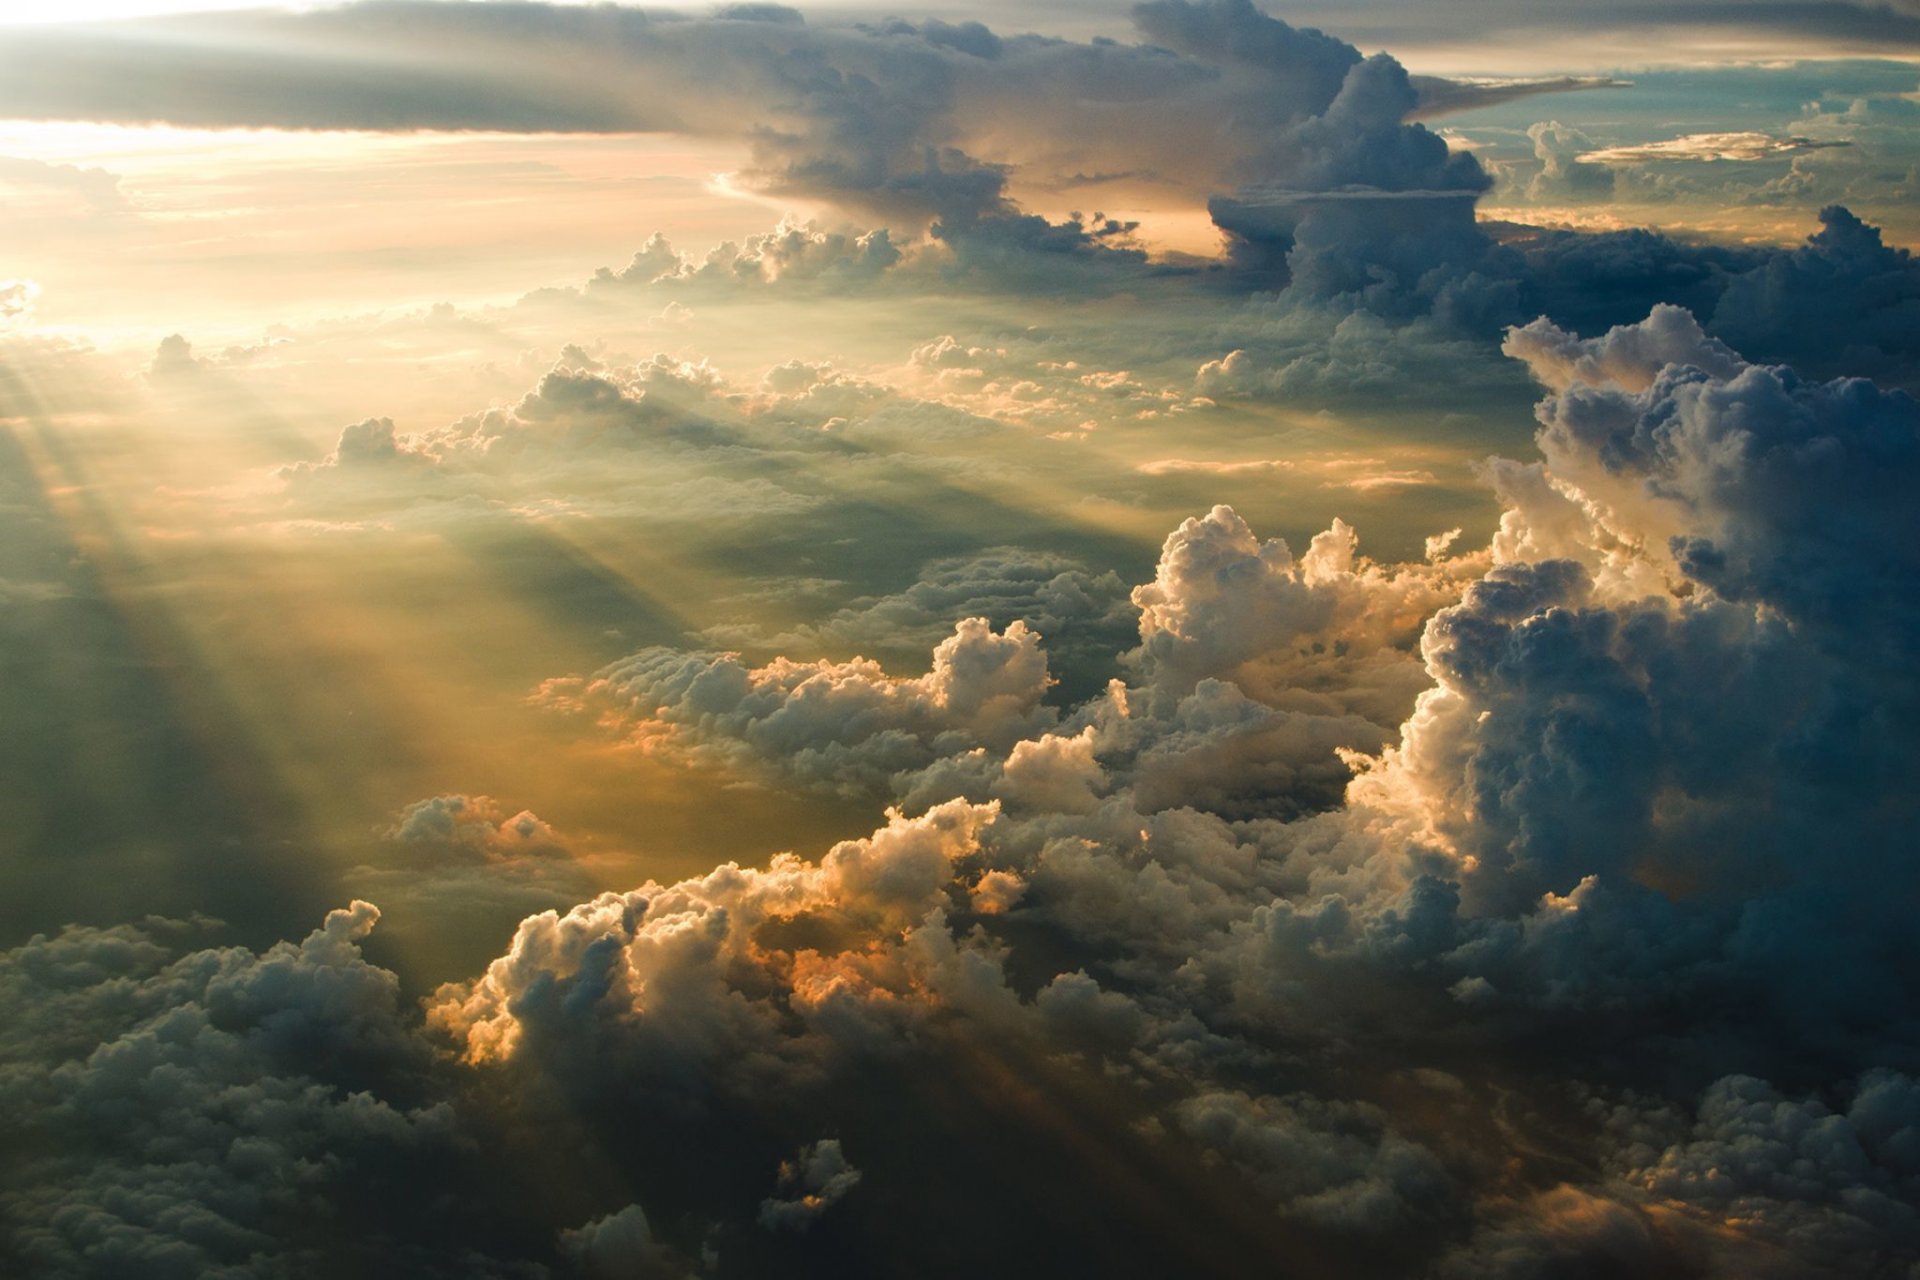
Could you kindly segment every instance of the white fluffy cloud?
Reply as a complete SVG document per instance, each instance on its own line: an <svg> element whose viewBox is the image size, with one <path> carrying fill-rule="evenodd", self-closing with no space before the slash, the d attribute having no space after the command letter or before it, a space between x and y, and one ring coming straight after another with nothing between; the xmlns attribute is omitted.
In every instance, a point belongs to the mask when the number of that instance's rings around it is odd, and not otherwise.
<svg viewBox="0 0 1920 1280"><path fill-rule="evenodd" d="M944 986L968 981L972 958L948 939L941 917L959 862L977 849L978 834L997 809L954 801L913 819L897 816L870 837L836 844L816 865L785 855L763 870L725 866L700 879L603 896L563 914L551 912L524 921L510 950L476 983L442 989L431 1009L435 1022L456 1035L475 1062L600 1042L634 1069L690 1084L708 1074L770 1083L789 1072L801 1073L843 1036L860 1044L897 1019L914 1019L936 1006ZM765 933L769 923L818 914L832 935L836 926L875 945L829 952L797 943L783 948Z"/></svg>
<svg viewBox="0 0 1920 1280"><path fill-rule="evenodd" d="M550 855L564 851L553 828L529 809L507 815L491 797L452 793L424 799L404 808L386 836L403 844L474 852L489 858Z"/></svg>
<svg viewBox="0 0 1920 1280"><path fill-rule="evenodd" d="M1270 705L1325 712L1369 714L1382 723L1395 723L1421 682L1405 655L1426 616L1459 589L1446 565L1382 567L1358 556L1354 529L1338 519L1297 558L1282 539L1260 541L1233 509L1221 506L1202 518L1189 519L1167 537L1153 582L1135 588L1132 599L1140 612L1141 646L1135 659L1159 708L1190 693L1203 678L1232 678L1244 691Z"/></svg>
<svg viewBox="0 0 1920 1280"><path fill-rule="evenodd" d="M872 660L797 662L784 659L752 668L733 655L651 648L614 664L585 681L549 683L547 697L567 705L605 709L622 733L644 749L666 751L785 778L802 785L860 794L882 790L892 776L925 766L935 759L985 745L1006 751L1019 739L1052 723L1056 713L1041 701L1052 681L1039 636L1019 620L997 633L983 617L962 620L933 651L931 670L916 678L893 677Z"/></svg>

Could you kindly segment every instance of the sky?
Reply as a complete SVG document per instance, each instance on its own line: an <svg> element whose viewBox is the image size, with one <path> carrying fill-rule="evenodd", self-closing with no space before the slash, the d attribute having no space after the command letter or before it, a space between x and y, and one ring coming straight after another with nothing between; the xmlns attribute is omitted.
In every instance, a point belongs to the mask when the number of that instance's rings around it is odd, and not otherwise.
<svg viewBox="0 0 1920 1280"><path fill-rule="evenodd" d="M1920 1051L1913 776L1920 763L1920 7L1895 3L1163 0L670 8L436 0L282 6L107 1L0 8L0 1160L0 1274L35 1278L1092 1276L1893 1278L1920 1275Z"/></svg>

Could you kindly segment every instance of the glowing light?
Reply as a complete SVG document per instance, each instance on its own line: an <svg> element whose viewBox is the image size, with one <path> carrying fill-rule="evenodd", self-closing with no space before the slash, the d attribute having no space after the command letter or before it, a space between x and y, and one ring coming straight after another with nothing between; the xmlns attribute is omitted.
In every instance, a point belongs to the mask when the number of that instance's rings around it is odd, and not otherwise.
<svg viewBox="0 0 1920 1280"><path fill-rule="evenodd" d="M188 13L272 8L300 9L311 6L299 5L268 6L249 0L197 0L189 4L157 0L30 0L0 8L0 25L49 25L137 19Z"/></svg>

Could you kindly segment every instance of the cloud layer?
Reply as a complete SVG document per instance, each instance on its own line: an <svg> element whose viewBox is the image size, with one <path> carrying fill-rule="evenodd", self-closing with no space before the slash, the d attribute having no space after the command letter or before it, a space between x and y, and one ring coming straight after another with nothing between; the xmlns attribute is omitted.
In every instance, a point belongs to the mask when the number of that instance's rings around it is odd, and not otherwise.
<svg viewBox="0 0 1920 1280"><path fill-rule="evenodd" d="M1536 1275L1577 1267L1713 1265L1753 1274L1871 1273L1916 1256L1910 1137L1917 1122L1903 885L1916 626L1897 589L1915 573L1909 503L1920 409L1908 395L1750 362L1673 307L1588 340L1541 321L1512 331L1507 346L1541 382L1539 462L1489 467L1506 512L1487 551L1392 567L1359 559L1352 529L1337 523L1297 556L1222 506L1169 535L1154 577L1134 590L1140 643L1105 694L1053 708L1040 634L964 620L911 679L864 661L749 665L732 656L653 648L547 695L603 707L604 723L703 768L901 802L869 837L532 914L484 976L441 988L416 1015L355 948L378 914L356 903L296 947L183 952L161 924L41 938L7 957L14 1115L27 1117L9 1174L10 1255L41 1268L302 1266L294 1223L318 1211L395 1240L404 1227L338 1189L387 1169L486 1167L475 1099L506 1089L511 1126L555 1105L612 1134L750 1107L763 1119L686 1171L612 1155L648 1197L537 1226L522 1212L460 1257L414 1233L404 1245L429 1268L750 1266L785 1239L828 1258L908 1193L898 1116L866 1090L874 1074L943 1085L942 1059L1043 1064L1042 1115L1086 1072L1112 1094L1090 1118L1212 1192L1268 1207L1249 1249L1295 1244L1361 1271ZM388 837L496 862L559 846L547 824L480 798L446 794L407 807ZM993 1120L952 1148L969 1160L1010 1156L1016 1130Z"/></svg>
<svg viewBox="0 0 1920 1280"><path fill-rule="evenodd" d="M600 7L399 3L9 33L3 106L30 116L331 128L678 132L743 148L735 187L832 211L690 253L656 234L623 264L494 302L281 325L256 344L168 325L99 352L57 327L57 291L0 284L0 546L16 762L13 944L0 954L0 1271L53 1276L836 1276L1097 1274L1908 1276L1920 1268L1920 1060L1913 931L1920 480L1920 269L1893 236L1834 203L1786 246L1481 221L1488 192L1588 210L1687 165L1797 166L1829 126L1602 145L1585 127L1528 119L1509 131L1526 164L1483 161L1417 122L1447 107L1515 101L1525 88L1438 82L1236 0L1151 0L1129 44L1008 35L974 22L825 23L767 4L686 17ZM1127 217L1031 212L1106 191L1171 193L1224 233L1216 257L1150 252ZM137 220L143 191L106 173L18 171ZM188 908L139 921L144 875ZM62 931L31 915L42 881L61 885ZM259 791L241 829L221 787Z"/></svg>

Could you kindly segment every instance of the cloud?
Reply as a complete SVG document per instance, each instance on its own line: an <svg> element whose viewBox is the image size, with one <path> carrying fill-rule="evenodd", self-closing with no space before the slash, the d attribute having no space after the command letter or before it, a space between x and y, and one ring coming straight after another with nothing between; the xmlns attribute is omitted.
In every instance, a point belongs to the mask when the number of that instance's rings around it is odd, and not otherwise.
<svg viewBox="0 0 1920 1280"><path fill-rule="evenodd" d="M1484 287L1486 280L1471 277L1458 292L1444 286L1424 304L1408 298L1390 276L1353 293L1325 300L1295 295L1290 288L1277 295L1257 295L1249 301L1242 324L1228 331L1231 342L1242 343L1219 358L1202 361L1195 374L1195 388L1204 396L1224 402L1239 399L1284 401L1301 397L1320 403L1367 403L1411 397L1410 390L1441 374L1497 387L1507 371L1485 364L1483 342L1473 332L1506 312L1506 302L1519 295L1516 281Z"/></svg>
<svg viewBox="0 0 1920 1280"><path fill-rule="evenodd" d="M657 442L678 442L699 446L725 438L703 403L722 385L719 376L708 364L684 362L662 353L622 373L559 363L510 409L487 410L429 434L419 442L418 451L440 456L513 454L527 452L615 449Z"/></svg>
<svg viewBox="0 0 1920 1280"><path fill-rule="evenodd" d="M1527 292L1548 316L1585 332L1634 320L1659 303L1690 309L1705 330L1753 360L1789 363L1815 376L1872 376L1899 386L1911 386L1914 355L1912 312L1920 303L1920 270L1909 251L1885 244L1881 232L1838 205L1821 210L1822 229L1793 249L1761 250L1685 245L1645 232L1540 237L1522 249L1527 262Z"/></svg>
<svg viewBox="0 0 1920 1280"><path fill-rule="evenodd" d="M100 168L51 163L27 157L0 156L0 183L30 189L49 189L73 193L92 216L110 216L132 211L132 206L120 188L121 176Z"/></svg>
<svg viewBox="0 0 1920 1280"><path fill-rule="evenodd" d="M1104 690L1059 707L1043 638L1028 620L964 616L914 677L875 662L650 649L545 691L633 743L738 779L900 802L866 835L528 913L484 972L434 992L422 1026L355 946L374 914L355 906L296 948L179 954L150 929L32 943L15 966L32 1114L50 1117L124 1038L204 1082L166 1142L204 1122L231 1090L291 1079L305 1127L282 1147L298 1160L424 1150L464 1171L500 1147L457 1140L478 1111L530 1149L596 1150L631 1180L521 1210L472 1252L597 1269L682 1262L712 1231L722 1273L790 1248L827 1261L938 1217L923 1152L1003 1173L963 1204L985 1223L1061 1169L1124 1166L1253 1224L1233 1262L1307 1240L1356 1273L1552 1274L1554 1268L1718 1266L1732 1274L1844 1272L1914 1252L1911 946L1903 915L1919 625L1898 587L1914 575L1911 491L1920 409L1909 395L1751 361L1678 308L1587 338L1544 320L1514 328L1507 349L1540 382L1538 459L1485 464L1503 513L1488 547L1456 553L1443 533L1420 564L1373 563L1342 521L1297 553L1222 505L1177 526L1132 597L1139 643ZM909 587L829 615L844 632L929 629L960 602L1112 621L1113 587L1055 554L936 558ZM489 872L547 861L560 836L513 806L453 791L406 806L382 832L392 856ZM756 418L694 362L656 362L638 375L575 351L513 421L527 432L681 395L733 426ZM96 1156L122 1141L47 1130L18 1195L20 1221L73 1224L34 1185L98 1206ZM241 1231L278 1241L294 1211L230 1202L229 1131L165 1171ZM923 377L987 375L1010 353L961 341L929 344ZM1035 1157L1019 1137L1070 1115L1094 1154ZM261 1244L238 1234L189 1241L202 1268ZM818 368L777 366L768 396L832 384ZM353 1093L380 1142L340 1138ZM687 1131L710 1134L698 1157L655 1159ZM449 1205L425 1255L442 1259L461 1212ZM61 1225L31 1237L34 1249L78 1249ZM142 1065L92 1115L156 1075ZM150 1215L128 1241L165 1236Z"/></svg>
<svg viewBox="0 0 1920 1280"><path fill-rule="evenodd" d="M1621 1198L1563 1183L1526 1199L1443 1258L1436 1274L1446 1277L1497 1277L1501 1280L1521 1280L1585 1270L1590 1273L1681 1274L1703 1256L1751 1275L1789 1274L1803 1260L1789 1260L1754 1249L1732 1232L1716 1233L1710 1227Z"/></svg>
<svg viewBox="0 0 1920 1280"><path fill-rule="evenodd" d="M1837 206L1821 210L1822 229L1797 249L1773 256L1764 266L1732 280L1713 312L1712 330L1752 358L1791 360L1826 372L1911 378L1910 366L1918 352L1914 319L1920 315L1920 265L1909 251L1884 244L1880 231L1863 223L1848 210Z"/></svg>
<svg viewBox="0 0 1920 1280"><path fill-rule="evenodd" d="M1671 1115L1611 1116L1623 1142L1616 1158L1621 1179L1658 1201L1686 1206L1691 1212L1752 1222L1761 1234L1817 1257L1859 1256L1879 1248L1908 1253L1920 1244L1920 1221L1905 1184L1916 1173L1911 1142L1920 1101L1914 1080L1895 1071L1876 1071L1856 1082L1848 1109L1837 1113L1816 1099L1790 1100L1762 1080L1736 1076L1717 1081L1707 1090L1690 1125ZM1668 1124L1680 1129L1662 1150L1646 1144Z"/></svg>
<svg viewBox="0 0 1920 1280"><path fill-rule="evenodd" d="M1905 644L1915 633L1913 620L1879 594L1912 568L1903 552L1905 515L1887 485L1911 467L1917 403L1902 391L1882 392L1862 382L1804 383L1788 369L1745 365L1681 314L1667 309L1632 330L1617 330L1584 346L1574 371L1613 366L1614 377L1585 393L1575 381L1542 403L1540 443L1550 469L1583 492L1601 527L1657 565L1667 563L1731 601L1771 604L1832 643ZM1552 382L1567 377L1564 350L1549 330L1518 331L1511 347ZM1816 515L1843 490L1863 519L1835 526ZM1673 359L1644 383L1656 362Z"/></svg>
<svg viewBox="0 0 1920 1280"><path fill-rule="evenodd" d="M1903 1137L1910 1132L1913 1081L1896 1071L1875 1071L1844 1087L1851 1104L1836 1111L1815 1098L1790 1099L1763 1080L1733 1075L1712 1083L1694 1108L1625 1103L1593 1107L1608 1134L1608 1182L1588 1191L1565 1184L1506 1215L1448 1261L1443 1274L1532 1276L1577 1266L1685 1267L1690 1259L1711 1258L1722 1271L1756 1275L1839 1276L1868 1259L1902 1258L1915 1252L1916 1210L1902 1183L1912 1175Z"/></svg>
<svg viewBox="0 0 1920 1280"><path fill-rule="evenodd" d="M200 360L193 356L191 343L177 332L162 339L147 370L149 376L157 378L190 376L204 367Z"/></svg>
<svg viewBox="0 0 1920 1280"><path fill-rule="evenodd" d="M1107 783L1107 775L1095 758L1096 732L1091 724L1072 737L1049 734L1015 743L993 791L1016 806L1044 812L1067 813L1091 811L1098 803L1098 793Z"/></svg>
<svg viewBox="0 0 1920 1280"><path fill-rule="evenodd" d="M720 627L707 633L720 643L781 651L900 653L932 649L962 618L983 617L1001 631L1018 620L1045 638L1050 670L1075 696L1098 691L1115 672L1115 656L1135 638L1138 621L1121 578L1111 571L1096 572L1077 558L1009 546L935 559L923 565L916 580L898 592L858 598L814 623L769 634L761 627ZM787 594L789 583L769 583L769 591Z"/></svg>
<svg viewBox="0 0 1920 1280"><path fill-rule="evenodd" d="M1901 1019L1864 993L1889 989L1884 961L1843 939L1874 927L1876 887L1894 864L1901 822L1882 807L1912 740L1883 717L1910 698L1910 685L1885 664L1915 644L1913 618L1883 594L1913 572L1901 486L1917 431L1915 401L1859 382L1805 383L1786 370L1734 362L1680 315L1582 344L1535 326L1512 341L1557 390L1539 407L1546 480L1567 503L1550 535L1511 511L1501 535L1559 558L1501 562L1426 625L1421 649L1434 680L1381 766L1357 779L1349 801L1401 815L1409 839L1445 852L1466 913L1488 923L1456 932L1452 962L1478 981L1459 993L1584 1005L1684 1003L1730 983L1754 994L1754 1037L1781 1052L1831 1053L1829 1019L1861 1018L1890 1036ZM1845 485L1856 518L1835 525L1827 485ZM1801 966L1806 948L1828 948L1830 987ZM1654 365L1674 353L1722 363L1718 375L1692 364ZM1837 838L1851 851L1843 871L1824 856Z"/></svg>
<svg viewBox="0 0 1920 1280"><path fill-rule="evenodd" d="M790 1088L839 1043L855 1050L890 1037L888 1024L933 1013L947 984L964 980L965 959L919 926L945 904L955 863L976 850L978 834L998 809L954 801L911 820L896 814L870 837L836 844L816 865L783 855L764 871L723 866L704 878L599 897L562 915L551 912L524 921L509 952L472 984L443 987L429 1012L434 1022L454 1035L475 1062L521 1055L548 1056L562 1072L589 1064L571 1060L581 1046L597 1041L626 1068L689 1089L744 1083ZM832 935L834 922L874 944L823 952L797 938L783 947L769 925L815 912Z"/></svg>
<svg viewBox="0 0 1920 1280"><path fill-rule="evenodd" d="M1328 1L1314 5L1315 19L1359 42L1459 57L1461 30L1482 32L1493 51L1475 54L1478 65L1516 50L1530 51L1522 66L1548 65L1609 71L1635 65L1651 37L1678 59L1724 54L1731 39L1762 57L1799 58L1841 55L1876 56L1920 42L1920 20L1906 6L1861 3L1802 4L1787 0L1694 0L1690 3L1606 8L1572 3L1524 4L1509 0L1486 0L1443 14L1422 11L1386 13L1371 5Z"/></svg>
<svg viewBox="0 0 1920 1280"><path fill-rule="evenodd" d="M1051 222L1019 211L1009 185L1058 186L1087 171L1147 170L1199 199L1241 183L1275 183L1300 192L1361 185L1395 191L1480 189L1478 166L1408 119L1423 94L1392 60L1270 18L1244 0L1165 0L1135 10L1146 44L1083 44L1035 36L1000 37L976 23L817 25L735 8L704 18L555 5L513 4L476 9L421 3L358 4L306 14L203 15L105 27L19 29L4 37L26 74L12 78L0 106L19 117L291 128L669 131L751 143L755 156L746 180L773 194L826 198L846 209L904 224L934 224L964 263L1065 255L1136 262L1117 220ZM1474 88L1426 82L1429 99L1474 100ZM136 69L144 87L134 96L122 88Z"/></svg>
<svg viewBox="0 0 1920 1280"><path fill-rule="evenodd" d="M530 856L551 856L564 851L552 827L528 809L508 815L491 797L456 794L436 796L413 803L400 812L394 825L385 832L388 838L404 845L478 854L489 859L508 859Z"/></svg>
<svg viewBox="0 0 1920 1280"><path fill-rule="evenodd" d="M680 254L657 232L619 271L604 267L588 280L583 293L589 298L616 295L623 290L667 286L722 288L759 286L806 287L854 287L870 283L901 262L904 254L884 227L857 234L827 230L788 219L768 233L718 245L697 261Z"/></svg>
<svg viewBox="0 0 1920 1280"><path fill-rule="evenodd" d="M35 281L20 279L0 280L0 321L14 323L31 316L40 292L39 285Z"/></svg>
<svg viewBox="0 0 1920 1280"><path fill-rule="evenodd" d="M928 238L790 223L693 261L656 237L624 269L522 302L513 319L804 304L969 281L1127 288L1091 352L1018 318L928 322L886 370L801 348L736 382L680 347L641 360L575 344L487 409L417 432L381 416L352 422L323 461L288 468L278 511L395 518L422 500L527 524L591 509L700 524L700 562L727 564L740 619L541 687L585 734L697 769L687 787L769 786L830 796L835 841L795 802L791 852L685 875L685 850L642 848L659 879L603 893L532 810L452 789L395 812L346 880L454 929L510 906L520 921L486 969L434 991L423 1015L359 948L379 913L359 900L298 945L204 949L162 923L36 938L0 961L7 1264L54 1274L348 1270L489 1274L979 1269L976 1250L1025 1259L1065 1240L1162 1274L1152 1237L1236 1275L1283 1255L1337 1274L1858 1273L1917 1255L1911 871L1918 407L1905 392L1814 373L1832 362L1908 367L1911 258L1839 208L1796 249L1697 248L1649 235L1496 239L1471 216L1487 175L1411 122L1430 99L1398 64L1228 2L1144 5L1145 46L1056 43L938 22L821 30L767 5L691 20L513 5L453 17L402 4L253 22L269 32L480 28L527 51L526 87L591 42L635 82L606 118L650 121L653 67L720 86L672 103L717 137L766 124L755 181L940 229ZM1346 441L1338 455L1292 448L1305 416L1211 401L1390 385L1484 355L1493 325L1543 298L1549 313L1505 332L1513 368L1473 387L1539 383L1537 458L1483 464L1500 520L1484 549L1437 532L1416 564L1370 560L1345 519L1295 546L1255 532L1256 481L1419 490L1442 464ZM1209 190L1238 241L1231 269L1155 276L1118 218L1033 218L1012 203L1023 171L1065 168L1055 143L1089 133ZM1121 490L1008 530L980 496L1091 421L1110 471ZM1134 542L1173 477L1246 485L1253 501L1193 507L1150 567ZM1552 183L1583 187L1587 142L1549 124L1531 137ZM1412 491L1396 538L1477 523ZM452 69L429 107L474 122L517 105L462 100ZM820 552L792 579L764 567L775 536ZM207 364L176 336L154 357L154 382ZM1685 297L1612 326L1594 321L1652 292ZM921 537L917 514L944 502L961 534ZM1185 412L1194 437L1166 458L1163 417ZM583 74L554 119L616 81ZM1056 1207L1110 1204L1096 1232Z"/></svg>
<svg viewBox="0 0 1920 1280"><path fill-rule="evenodd" d="M550 686L550 694L604 710L623 735L645 748L767 773L798 785L862 795L883 789L889 778L981 744L1004 748L1052 722L1055 713L1040 702L1052 681L1038 635L1018 619L997 633L986 618L963 618L933 652L931 671L917 678L892 677L871 660L795 662L783 658L754 669L735 656L655 648L633 655L577 685Z"/></svg>
<svg viewBox="0 0 1920 1280"><path fill-rule="evenodd" d="M861 1180L861 1171L848 1162L837 1139L823 1139L802 1149L793 1161L781 1163L778 1189L789 1197L772 1196L761 1202L759 1224L770 1229L803 1231L855 1187Z"/></svg>
<svg viewBox="0 0 1920 1280"><path fill-rule="evenodd" d="M659 517L698 506L688 489L733 490L734 512L790 513L819 501L792 472L845 458L848 440L871 446L965 440L1003 430L1001 423L941 400L925 399L823 363L792 361L770 370L758 386L736 386L708 361L660 352L639 360L602 361L570 343L525 394L427 430L402 434L392 418L373 418L343 428L334 449L319 461L294 463L279 470L299 498L360 500L388 489L386 497L447 496L463 488L514 505L591 496L592 478L620 468L634 484L676 488L677 504L630 503L630 513ZM795 488L782 487L769 476L785 473ZM750 504L739 502L741 491L755 494Z"/></svg>
<svg viewBox="0 0 1920 1280"><path fill-rule="evenodd" d="M684 1276L691 1273L689 1263L672 1248L656 1240L643 1207L631 1203L627 1207L560 1233L561 1251L580 1272L597 1280L627 1280L632 1277L659 1276Z"/></svg>
<svg viewBox="0 0 1920 1280"><path fill-rule="evenodd" d="M1264 1192L1277 1198L1284 1213L1323 1225L1377 1231L1403 1226L1444 1204L1452 1193L1444 1168L1430 1153L1387 1130L1386 1117L1370 1108L1328 1103L1313 1097L1285 1099L1210 1092L1185 1101L1175 1112L1180 1127L1247 1173Z"/></svg>
<svg viewBox="0 0 1920 1280"><path fill-rule="evenodd" d="M1527 305L1558 323L1585 333L1639 321L1657 304L1681 306L1699 317L1709 317L1731 277L1758 267L1767 258L1767 251L1708 243L1689 244L1643 229L1594 233L1530 231L1507 242L1522 257Z"/></svg>
<svg viewBox="0 0 1920 1280"><path fill-rule="evenodd" d="M1807 151L1849 145L1845 142L1816 140L1800 137L1780 137L1753 131L1691 134L1657 142L1596 148L1583 153L1582 162L1595 165L1636 165L1663 161L1750 162L1770 160Z"/></svg>
<svg viewBox="0 0 1920 1280"><path fill-rule="evenodd" d="M1587 136L1556 121L1535 123L1527 131L1541 168L1528 185L1526 196L1533 200L1586 199L1606 199L1614 193L1614 175L1601 166L1606 162Z"/></svg>
<svg viewBox="0 0 1920 1280"><path fill-rule="evenodd" d="M1166 539L1153 582L1134 589L1133 600L1140 613L1140 648L1134 660L1159 698L1185 696L1204 677L1229 676L1258 697L1279 698L1281 690L1315 691L1343 707L1340 677L1373 659L1390 662L1396 646L1409 646L1422 621L1451 591L1444 574L1418 567L1388 569L1358 557L1356 531L1338 519L1297 558L1283 540L1260 541L1233 509L1219 505L1203 518L1188 519ZM1392 720L1393 710L1358 702Z"/></svg>
<svg viewBox="0 0 1920 1280"><path fill-rule="evenodd" d="M1674 305L1658 305L1639 323L1611 328L1604 336L1582 340L1542 317L1509 332L1503 348L1507 354L1523 361L1536 379L1562 393L1578 382L1598 387L1614 386L1637 392L1648 388L1669 366L1692 367L1724 380L1745 370L1747 363L1728 345L1706 334L1690 311Z"/></svg>
<svg viewBox="0 0 1920 1280"><path fill-rule="evenodd" d="M104 929L75 927L0 955L0 999L7 1011L4 1085L9 1132L0 1195L9 1263L36 1274L267 1274L349 1262L356 1250L407 1250L435 1231L462 1224L457 1207L428 1205L404 1189L441 1174L465 1141L453 1110L429 1085L431 1054L413 1033L393 974L364 962L357 946L379 916L373 906L355 901L297 944L280 943L259 954L240 949L180 950L191 931L161 922Z"/></svg>

